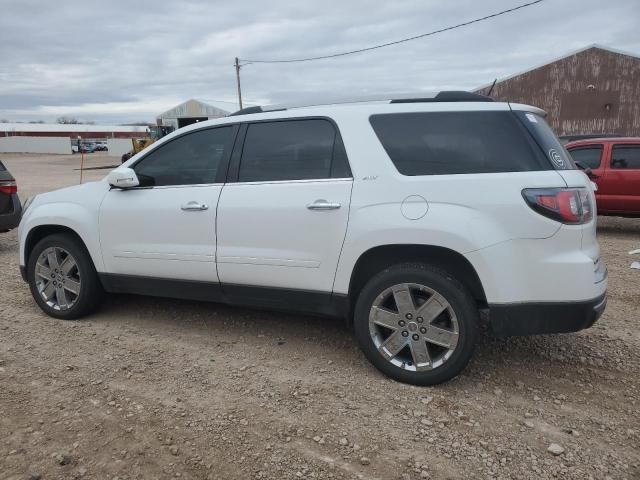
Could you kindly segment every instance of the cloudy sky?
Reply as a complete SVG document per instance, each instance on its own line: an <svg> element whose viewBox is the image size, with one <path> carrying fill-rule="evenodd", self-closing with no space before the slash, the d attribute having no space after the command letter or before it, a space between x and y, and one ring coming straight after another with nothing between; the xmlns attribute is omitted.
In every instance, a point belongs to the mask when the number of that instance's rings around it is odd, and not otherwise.
<svg viewBox="0 0 640 480"><path fill-rule="evenodd" d="M292 0L161 0L149 1L115 0L68 0L55 2L44 0L0 0L0 118L13 121L50 120L65 115L106 124L155 119L155 115L189 98L200 99L230 111L237 107L233 59L237 56L243 59L283 59L322 55L370 46L434 30L518 5L526 0L388 0L332 0L314 1ZM471 89L594 43L598 43L640 55L640 0L545 0L540 4L491 20L434 36L382 49L336 59L292 64L252 64L241 68L243 95L248 102L267 104L293 101L308 97L450 89Z"/></svg>

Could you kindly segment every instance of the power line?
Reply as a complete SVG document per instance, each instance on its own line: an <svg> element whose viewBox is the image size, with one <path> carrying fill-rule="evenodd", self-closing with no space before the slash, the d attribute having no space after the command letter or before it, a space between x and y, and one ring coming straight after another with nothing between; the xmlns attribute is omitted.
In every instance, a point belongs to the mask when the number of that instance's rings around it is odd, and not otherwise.
<svg viewBox="0 0 640 480"><path fill-rule="evenodd" d="M452 30L490 19L528 7L542 2L544 0L535 0L527 3L478 18L451 26L446 27L422 34L409 37L394 41L373 46L350 51L314 57L296 59L274 60L250 60L242 59L242 64L237 68L253 63L291 63L320 60L338 57L365 52L406 42L417 39L435 35L443 32Z"/></svg>

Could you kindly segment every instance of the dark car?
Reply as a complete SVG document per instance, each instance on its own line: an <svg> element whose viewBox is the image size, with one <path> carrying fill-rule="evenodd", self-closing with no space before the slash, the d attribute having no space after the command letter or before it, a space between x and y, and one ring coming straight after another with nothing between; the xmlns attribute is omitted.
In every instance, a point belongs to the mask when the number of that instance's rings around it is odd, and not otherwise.
<svg viewBox="0 0 640 480"><path fill-rule="evenodd" d="M21 219L22 207L17 194L17 185L13 177L0 161L0 232L5 232L17 227Z"/></svg>

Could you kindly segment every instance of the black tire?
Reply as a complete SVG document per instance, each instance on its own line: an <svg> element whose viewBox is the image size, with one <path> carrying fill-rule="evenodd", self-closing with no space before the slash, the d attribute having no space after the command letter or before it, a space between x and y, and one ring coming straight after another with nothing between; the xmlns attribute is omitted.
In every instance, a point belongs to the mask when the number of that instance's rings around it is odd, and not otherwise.
<svg viewBox="0 0 640 480"><path fill-rule="evenodd" d="M71 234L52 234L39 241L30 253L27 268L27 275L32 295L38 305L44 312L53 317L66 320L74 320L85 316L96 310L100 304L104 292L90 255L81 241ZM36 280L36 265L43 252L52 247L62 248L71 255L75 261L76 267L75 271L80 281L79 292L74 302L68 309L57 309L48 304L42 297L38 289L38 284Z"/></svg>
<svg viewBox="0 0 640 480"><path fill-rule="evenodd" d="M478 333L479 315L476 304L464 285L447 272L439 268L417 263L406 263L392 266L382 271L369 280L359 294L354 311L354 329L357 342L365 355L375 367L388 376L400 382L423 386L443 383L458 375L467 365L473 353ZM419 284L440 294L449 304L456 317L458 332L457 343L449 357L440 365L429 370L411 371L394 364L379 351L370 332L369 317L374 301L378 301L390 287L401 284ZM435 321L452 321L448 309ZM412 320L410 327L414 328L418 325ZM436 351L442 347L431 345ZM404 326L397 329L404 331Z"/></svg>

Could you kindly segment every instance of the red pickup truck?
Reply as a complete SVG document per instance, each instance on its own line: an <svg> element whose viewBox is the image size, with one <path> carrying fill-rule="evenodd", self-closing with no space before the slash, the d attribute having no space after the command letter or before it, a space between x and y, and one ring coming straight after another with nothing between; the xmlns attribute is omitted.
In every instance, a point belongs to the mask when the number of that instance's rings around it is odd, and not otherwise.
<svg viewBox="0 0 640 480"><path fill-rule="evenodd" d="M640 138L623 137L625 138L595 138L569 142L566 146L572 157L582 167L591 169L591 178L597 184L596 199L599 214L633 217L640 217Z"/></svg>

